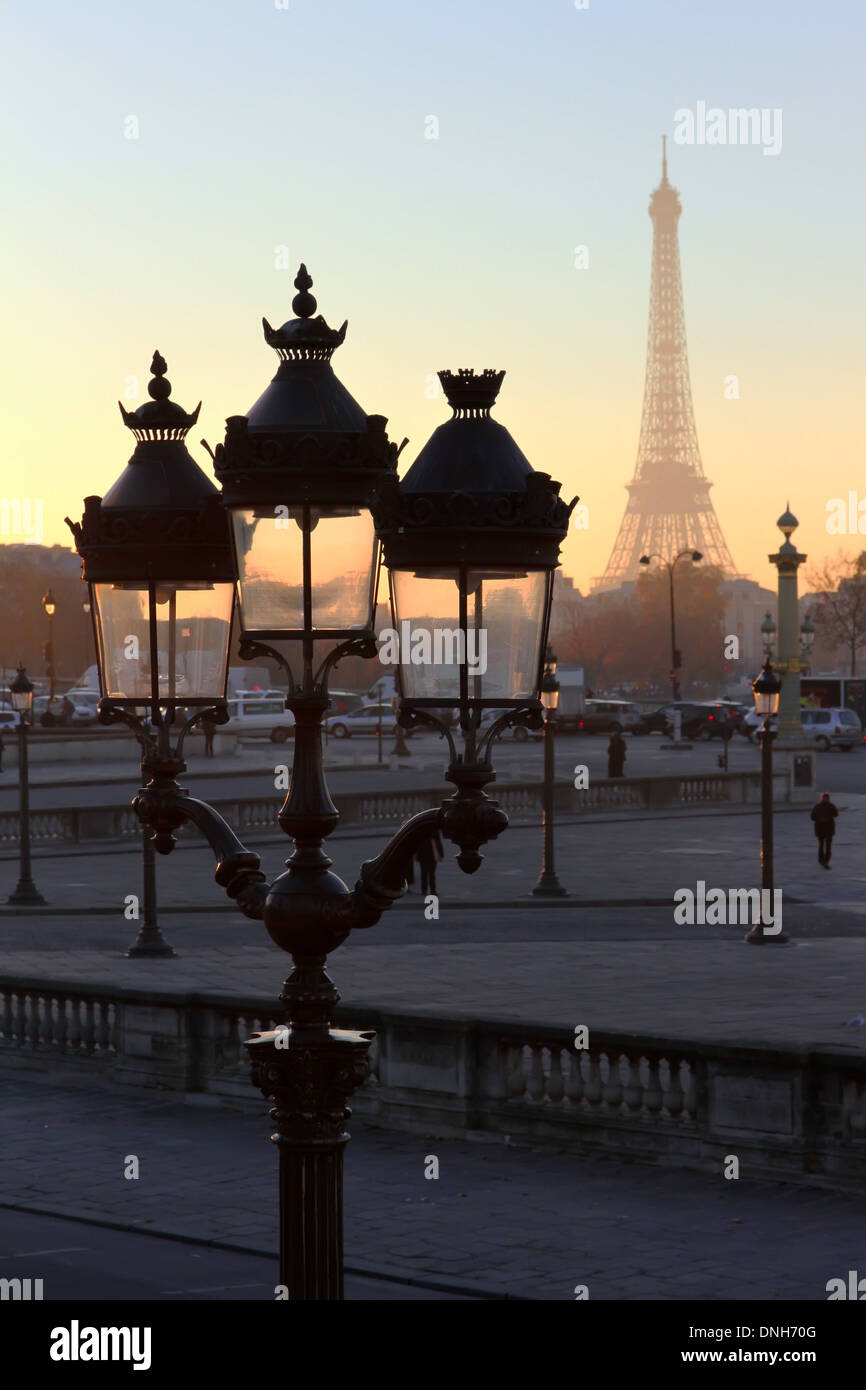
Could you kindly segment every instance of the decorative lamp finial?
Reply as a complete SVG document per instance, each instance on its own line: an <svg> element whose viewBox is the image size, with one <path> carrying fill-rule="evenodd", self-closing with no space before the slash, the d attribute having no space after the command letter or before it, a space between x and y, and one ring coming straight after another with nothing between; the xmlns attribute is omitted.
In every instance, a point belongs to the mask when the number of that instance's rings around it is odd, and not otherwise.
<svg viewBox="0 0 866 1390"><path fill-rule="evenodd" d="M175 402L170 400L172 386L166 375L167 363L158 350L154 350L150 369L153 377L148 384L148 393L152 400L144 403L134 412L128 411L118 402L124 423L133 433L138 442L175 442L182 441L191 427L196 423L201 407L201 401L192 413L187 413Z"/></svg>
<svg viewBox="0 0 866 1390"><path fill-rule="evenodd" d="M170 381L166 378L167 364L157 349L153 355L150 369L153 378L148 385L148 392L153 400L165 400L169 398L172 389Z"/></svg>
<svg viewBox="0 0 866 1390"><path fill-rule="evenodd" d="M479 375L471 369L460 369L456 374L446 370L440 371L438 375L448 402L456 417L487 417L497 397L505 372L487 368Z"/></svg>
<svg viewBox="0 0 866 1390"><path fill-rule="evenodd" d="M293 284L299 292L292 300L292 309L298 317L306 319L312 317L317 307L317 302L315 298L309 291L313 282L304 263L301 263Z"/></svg>
<svg viewBox="0 0 866 1390"><path fill-rule="evenodd" d="M796 517L791 513L789 503L786 501L786 510L779 518L777 522L777 526L783 533L786 539L789 540L791 535L798 527L799 523Z"/></svg>

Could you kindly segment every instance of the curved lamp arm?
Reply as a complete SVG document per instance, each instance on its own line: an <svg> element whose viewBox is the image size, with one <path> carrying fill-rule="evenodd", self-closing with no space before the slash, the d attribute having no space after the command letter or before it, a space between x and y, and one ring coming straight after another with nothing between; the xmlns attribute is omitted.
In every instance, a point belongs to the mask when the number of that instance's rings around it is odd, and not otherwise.
<svg viewBox="0 0 866 1390"><path fill-rule="evenodd" d="M442 808L427 809L415 815L396 832L379 855L363 864L355 887L348 897L335 903L332 911L333 925L353 929L374 926L384 912L406 893L407 873L412 859L420 845L442 826Z"/></svg>
<svg viewBox="0 0 866 1390"><path fill-rule="evenodd" d="M190 820L206 838L217 859L215 880L238 905L245 916L261 921L268 888L266 877L260 870L260 857L245 847L223 817L207 803L188 796L177 786L161 787L152 785L141 790L133 801L132 806L142 824L154 830L153 841L155 850L164 854L173 849L174 839L172 831Z"/></svg>

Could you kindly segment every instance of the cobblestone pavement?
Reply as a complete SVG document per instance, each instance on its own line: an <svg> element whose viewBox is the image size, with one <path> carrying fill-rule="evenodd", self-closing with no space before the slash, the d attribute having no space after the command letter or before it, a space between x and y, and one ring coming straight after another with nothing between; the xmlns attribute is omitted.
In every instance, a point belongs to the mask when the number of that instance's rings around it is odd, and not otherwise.
<svg viewBox="0 0 866 1390"><path fill-rule="evenodd" d="M606 820L566 821L556 828L557 873L576 903L670 902L672 923L674 890L704 881L708 887L757 887L760 883L760 808L751 806L736 812L696 811L636 817L627 813ZM777 811L775 839L776 885L783 890L783 909L794 900L811 903L822 912L834 907L866 915L866 798L850 794L844 800L829 873L818 865L816 843L807 807ZM115 910L121 918L126 895L141 892L141 852L138 845L62 847L34 856L32 877L53 908ZM449 845L436 877L443 913L453 904L497 903L505 907L522 898L528 903L540 870L541 826L515 824L498 840L483 847L484 863L476 875L463 875L455 862L456 849ZM178 845L170 856L157 858L157 882L160 907L222 907L228 901L214 883L214 856L202 840ZM336 872L350 885L355 883L362 862L377 855L394 828L377 826L361 832L336 833L327 844ZM261 853L264 871L275 877L291 847L282 836L263 840L250 836L250 847ZM18 873L17 859L7 853L0 862L0 902L14 889ZM4 906L2 916L14 915Z"/></svg>
<svg viewBox="0 0 866 1390"><path fill-rule="evenodd" d="M721 1154L716 1173L677 1172L495 1144L401 1135L365 1128L355 1119L346 1162L346 1263L350 1270L450 1282L457 1288L543 1300L573 1299L577 1284L586 1284L591 1299L824 1300L827 1280L866 1268L866 1198L797 1187L723 1179ZM263 1103L230 1109L159 1096L135 1096L109 1089L70 1090L16 1079L4 1082L0 1202L157 1233L169 1233L265 1253L276 1250L276 1154L266 1141L270 1126ZM140 1160L139 1180L123 1178L125 1160L134 1153ZM424 1179L429 1156L439 1158L439 1180ZM70 1245L93 1245L93 1233ZM8 1217L0 1208L0 1232Z"/></svg>

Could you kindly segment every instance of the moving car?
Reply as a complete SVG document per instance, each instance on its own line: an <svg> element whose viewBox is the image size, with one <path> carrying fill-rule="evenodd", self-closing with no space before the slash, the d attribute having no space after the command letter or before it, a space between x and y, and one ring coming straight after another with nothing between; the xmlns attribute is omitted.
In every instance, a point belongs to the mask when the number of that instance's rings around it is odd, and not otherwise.
<svg viewBox="0 0 866 1390"><path fill-rule="evenodd" d="M227 700L229 719L227 724L218 726L218 732L236 733L241 735L267 733L272 742L285 742L294 732L294 715L284 707L284 697L280 694L274 696L264 695L260 692L246 692Z"/></svg>
<svg viewBox="0 0 866 1390"><path fill-rule="evenodd" d="M680 701L670 703L640 717L634 732L643 736L656 731L672 737L674 728L674 713L678 711L681 716L681 734L683 738L708 741L716 737L727 737L740 724L740 707L729 702L692 702Z"/></svg>
<svg viewBox="0 0 866 1390"><path fill-rule="evenodd" d="M397 710L388 703L365 704L352 711L332 716L325 720L325 725L330 735L336 738L346 738L356 734L376 734L381 723L382 734L390 735L395 733L397 728ZM411 730L403 730L405 738L411 736Z"/></svg>
<svg viewBox="0 0 866 1390"><path fill-rule="evenodd" d="M497 736L497 740L510 739L516 742L525 742L531 739L535 740L544 739L544 729L530 729L522 725L504 728ZM484 735L496 719L507 711L501 708L483 710L479 726L479 733Z"/></svg>
<svg viewBox="0 0 866 1390"><path fill-rule="evenodd" d="M800 712L804 734L813 741L819 750L826 751L837 745L845 752L851 751L853 747L862 745L865 737L860 719L854 710L835 708L802 708ZM764 718L752 711L745 721L748 728L750 741L756 742ZM771 728L776 729L776 716L772 717Z"/></svg>
<svg viewBox="0 0 866 1390"><path fill-rule="evenodd" d="M580 732L589 734L600 733L612 733L636 730L641 718L640 707L636 704L620 700L606 699L593 697L585 701L583 713L577 721L576 727Z"/></svg>

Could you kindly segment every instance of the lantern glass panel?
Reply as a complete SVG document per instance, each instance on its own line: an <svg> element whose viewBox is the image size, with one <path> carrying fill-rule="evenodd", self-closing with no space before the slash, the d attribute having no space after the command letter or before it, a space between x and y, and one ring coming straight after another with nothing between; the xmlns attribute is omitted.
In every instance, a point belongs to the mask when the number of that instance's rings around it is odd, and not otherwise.
<svg viewBox="0 0 866 1390"><path fill-rule="evenodd" d="M392 588L403 694L408 699L462 699L461 670L466 670L465 697L488 701L530 699L537 693L547 594L547 572L457 567L447 569L392 570Z"/></svg>
<svg viewBox="0 0 866 1390"><path fill-rule="evenodd" d="M156 654L159 699L183 702L204 702L224 698L227 679L234 586L230 583L128 583L118 584L98 583L93 584L100 679L103 694L118 699L152 700L151 610L156 615Z"/></svg>
<svg viewBox="0 0 866 1390"><path fill-rule="evenodd" d="M298 507L232 508L232 523L238 572L242 631L301 636L305 630L324 632L363 630L372 627L377 558L377 542L369 509L330 506L318 507L306 504ZM310 616L305 622L305 594Z"/></svg>

